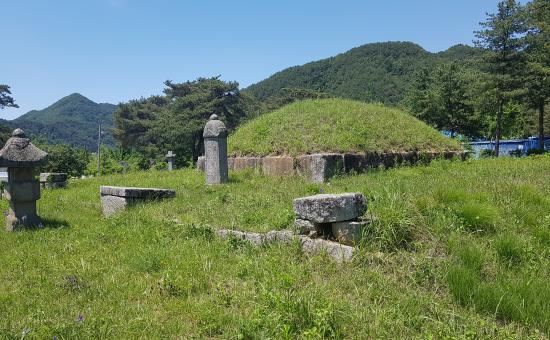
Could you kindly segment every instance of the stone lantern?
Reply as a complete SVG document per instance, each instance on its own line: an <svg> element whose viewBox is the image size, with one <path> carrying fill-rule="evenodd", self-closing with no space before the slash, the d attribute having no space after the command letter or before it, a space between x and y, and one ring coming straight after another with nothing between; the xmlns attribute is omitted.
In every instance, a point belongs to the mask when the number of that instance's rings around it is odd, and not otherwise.
<svg viewBox="0 0 550 340"><path fill-rule="evenodd" d="M5 185L5 195L9 202L10 207L6 220L6 229L10 231L16 229L26 227L41 226L42 222L36 211L36 202L40 197L40 183L35 177L35 168L41 165L46 161L47 153L41 150L32 144L21 129L15 129L11 137L0 151L0 167L4 167L8 168L8 181Z"/></svg>
<svg viewBox="0 0 550 340"><path fill-rule="evenodd" d="M228 182L227 140L227 130L225 124L219 120L217 115L213 113L205 126L203 134L205 151L205 162L206 184L218 184Z"/></svg>

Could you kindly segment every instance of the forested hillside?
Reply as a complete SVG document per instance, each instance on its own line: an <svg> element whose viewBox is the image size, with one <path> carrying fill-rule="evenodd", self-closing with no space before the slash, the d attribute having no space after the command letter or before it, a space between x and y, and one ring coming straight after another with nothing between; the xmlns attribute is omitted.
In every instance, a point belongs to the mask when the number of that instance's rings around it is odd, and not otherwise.
<svg viewBox="0 0 550 340"><path fill-rule="evenodd" d="M472 62L481 54L479 49L463 45L457 45L443 52L435 53L430 53L418 45L410 42L382 42L363 45L333 57L286 69L256 84L250 86L244 90L262 101L277 94L282 88L305 88L325 92L333 96L355 99L365 101L374 101L394 105L400 102L404 97L414 73L424 67L429 67L446 62L459 60L468 62Z"/></svg>
<svg viewBox="0 0 550 340"><path fill-rule="evenodd" d="M108 145L115 145L110 130L113 125L113 113L116 108L116 105L105 103L96 103L78 93L74 93L65 97L48 107L42 110L33 110L12 121L3 121L2 123L12 128L22 128L30 135L36 138L52 144L59 143L64 143L79 147L83 147L89 150L94 150L97 146L98 127L100 123L105 132L104 137L104 143Z"/></svg>

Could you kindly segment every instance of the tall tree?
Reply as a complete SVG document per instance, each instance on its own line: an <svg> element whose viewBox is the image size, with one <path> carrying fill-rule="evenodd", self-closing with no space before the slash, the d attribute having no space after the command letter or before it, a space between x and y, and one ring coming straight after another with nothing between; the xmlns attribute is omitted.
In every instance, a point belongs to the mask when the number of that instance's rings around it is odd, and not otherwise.
<svg viewBox="0 0 550 340"><path fill-rule="evenodd" d="M539 148L544 150L544 126L545 104L550 100L550 0L534 0L527 4L525 13L528 30L525 38L526 46L527 65L525 75L525 81L527 89L527 94L528 104L538 111L538 120Z"/></svg>
<svg viewBox="0 0 550 340"><path fill-rule="evenodd" d="M475 114L474 106L470 89L471 80L467 73L465 68L456 63L450 63L438 66L431 73L426 69L420 70L416 75L413 82L413 86L407 95L405 102L417 117L438 129L450 131L453 138L458 132L469 136L477 136L480 131L480 125Z"/></svg>
<svg viewBox="0 0 550 340"><path fill-rule="evenodd" d="M0 83L0 109L2 109L6 107L12 107L17 108L19 107L15 102L11 95L10 87L6 85L1 85Z"/></svg>
<svg viewBox="0 0 550 340"><path fill-rule="evenodd" d="M163 157L167 150L174 150L178 156L178 163L182 165L189 161L195 161L202 152L203 144L202 132L205 124L210 116L215 113L225 122L229 130L233 129L253 112L252 105L244 95L240 92L238 83L221 81L218 76L211 78L201 78L183 83L165 82L164 96L158 96L120 104L115 114L115 125L114 134L116 138L123 147L135 150L152 159L158 159Z"/></svg>
<svg viewBox="0 0 550 340"><path fill-rule="evenodd" d="M495 153L498 157L500 150L500 141L502 133L503 115L505 105L512 98L517 97L520 91L518 86L521 72L523 66L521 52L524 46L524 41L522 35L525 33L526 29L522 13L522 6L514 0L504 0L498 3L498 9L496 14L487 14L487 20L480 23L483 29L474 33L477 37L476 46L486 49L484 60L484 67L486 71L490 76L490 86L495 92L497 99L497 106L495 134Z"/></svg>

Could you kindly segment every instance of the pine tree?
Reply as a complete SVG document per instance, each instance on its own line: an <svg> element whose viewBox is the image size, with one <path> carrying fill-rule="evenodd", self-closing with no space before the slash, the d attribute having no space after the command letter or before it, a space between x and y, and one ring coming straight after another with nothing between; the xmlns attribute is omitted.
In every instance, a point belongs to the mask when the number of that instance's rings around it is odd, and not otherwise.
<svg viewBox="0 0 550 340"><path fill-rule="evenodd" d="M524 47L523 35L526 29L522 14L522 6L514 0L504 0L498 3L498 10L496 14L487 14L487 21L479 23L484 29L475 33L477 38L476 46L486 49L484 60L484 69L489 75L490 87L495 90L497 99L497 106L495 134L495 155L499 155L502 131L504 107L509 100L518 96L521 92L519 84L523 67L523 60L522 51Z"/></svg>
<svg viewBox="0 0 550 340"><path fill-rule="evenodd" d="M525 84L527 88L527 100L529 105L538 111L539 148L544 150L544 125L545 105L550 98L550 0L534 0L528 4L525 11L528 30L525 38L526 46L526 56L527 60L525 76Z"/></svg>
<svg viewBox="0 0 550 340"><path fill-rule="evenodd" d="M6 85L0 85L0 109L2 109L6 107L10 107L17 108L19 107L11 96L10 87Z"/></svg>

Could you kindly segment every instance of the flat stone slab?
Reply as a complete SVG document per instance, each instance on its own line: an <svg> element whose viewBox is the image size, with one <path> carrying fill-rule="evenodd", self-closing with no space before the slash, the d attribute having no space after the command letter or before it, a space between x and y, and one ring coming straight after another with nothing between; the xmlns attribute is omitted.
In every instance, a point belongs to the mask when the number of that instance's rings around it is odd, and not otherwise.
<svg viewBox="0 0 550 340"><path fill-rule="evenodd" d="M165 198L170 198L175 196L175 191L168 189L148 188L126 187L104 186L100 186L100 192L101 196L114 196L128 198L156 199Z"/></svg>
<svg viewBox="0 0 550 340"><path fill-rule="evenodd" d="M293 241L296 237L291 231L286 230L276 231L272 231L265 233L246 232L235 230L223 229L215 231L219 238L225 239L231 237L232 237L248 241L255 246L259 246L263 244L274 242L278 242L289 243Z"/></svg>
<svg viewBox="0 0 550 340"><path fill-rule="evenodd" d="M40 182L63 182L67 181L68 177L67 173L41 173L40 176Z"/></svg>
<svg viewBox="0 0 550 340"><path fill-rule="evenodd" d="M103 214L108 217L114 214L120 210L123 210L132 205L148 201L174 197L176 191L168 189L146 188L124 187L100 186L100 192Z"/></svg>
<svg viewBox="0 0 550 340"><path fill-rule="evenodd" d="M365 212L367 207L366 200L363 194L359 193L346 193L342 194L323 194L295 199L293 202L293 206L297 219L307 220L316 223L327 223L354 220L361 216Z"/></svg>
<svg viewBox="0 0 550 340"><path fill-rule="evenodd" d="M67 181L68 177L67 173L41 173L40 176L40 184L42 188L51 189L59 188L63 188L67 186Z"/></svg>

